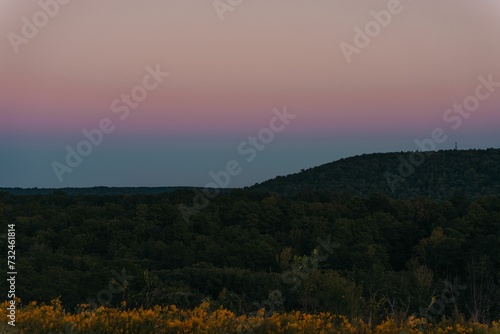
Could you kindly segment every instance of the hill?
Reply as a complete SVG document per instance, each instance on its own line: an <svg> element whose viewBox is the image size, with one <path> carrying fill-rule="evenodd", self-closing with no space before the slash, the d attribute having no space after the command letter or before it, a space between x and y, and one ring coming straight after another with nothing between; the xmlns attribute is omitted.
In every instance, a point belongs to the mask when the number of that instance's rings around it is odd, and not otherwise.
<svg viewBox="0 0 500 334"><path fill-rule="evenodd" d="M306 190L329 190L335 192L342 192L365 196L375 193L381 193L394 198L413 198L421 196L426 196L439 199L448 199L457 195L472 198L483 195L500 194L500 149L490 149L483 150L458 150L365 154L344 159L305 170L298 173L286 176L281 176L250 187L254 190L272 191L282 194L292 194Z"/></svg>

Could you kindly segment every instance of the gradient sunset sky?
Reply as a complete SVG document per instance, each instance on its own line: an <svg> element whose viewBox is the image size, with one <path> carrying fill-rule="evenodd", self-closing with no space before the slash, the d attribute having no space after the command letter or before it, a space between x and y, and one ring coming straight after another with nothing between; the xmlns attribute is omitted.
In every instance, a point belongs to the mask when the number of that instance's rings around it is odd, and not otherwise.
<svg viewBox="0 0 500 334"><path fill-rule="evenodd" d="M500 1L496 0L401 0L400 13L392 15L390 23L348 62L340 48L341 43L354 44L356 26L362 29L373 19L371 12L387 9L389 1L284 0L280 1L245 0L220 17L211 0L107 0L73 0L59 6L58 10L38 32L15 50L11 33L21 36L25 20L43 19L40 3L52 3L56 0L29 1L0 0L0 187L169 186L202 186L211 181L209 173L224 169L229 160L238 160L243 171L230 179L229 187L241 187L346 157L365 153L416 150L415 139L429 138L434 128L443 128L448 137L437 149L451 149L457 141L461 149L500 147L500 87L455 129L442 118L447 109L475 94L479 76L500 81ZM116 128L60 182L53 169L53 161L65 164L66 146L75 147L84 137L81 131L95 129L103 118L110 118ZM111 108L113 101L143 82L147 67L157 67L170 74L123 120ZM269 125L274 109L283 110L297 116L250 162L237 150L240 144Z"/></svg>

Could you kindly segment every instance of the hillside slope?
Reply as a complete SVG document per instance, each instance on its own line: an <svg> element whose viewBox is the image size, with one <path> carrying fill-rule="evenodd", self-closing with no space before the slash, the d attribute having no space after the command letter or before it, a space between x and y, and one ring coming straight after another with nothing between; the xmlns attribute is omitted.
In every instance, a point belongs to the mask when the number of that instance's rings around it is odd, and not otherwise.
<svg viewBox="0 0 500 334"><path fill-rule="evenodd" d="M250 189L272 191L284 194L288 194L309 189L319 190L324 189L361 195L368 195L372 193L382 193L395 198L411 198L421 196L428 196L440 199L449 198L455 195L470 197L492 194L500 194L500 149L488 149L484 150L457 150L366 154L343 159L306 170L292 175L282 176L254 185Z"/></svg>

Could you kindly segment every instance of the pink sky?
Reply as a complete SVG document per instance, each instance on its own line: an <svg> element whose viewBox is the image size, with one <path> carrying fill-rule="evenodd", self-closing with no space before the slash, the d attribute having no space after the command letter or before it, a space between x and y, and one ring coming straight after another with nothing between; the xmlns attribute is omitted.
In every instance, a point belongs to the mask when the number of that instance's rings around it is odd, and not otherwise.
<svg viewBox="0 0 500 334"><path fill-rule="evenodd" d="M381 33L348 64L339 46L342 42L353 44L355 26L362 27L373 19L369 11L386 9L389 1L312 1L294 0L280 1L246 0L220 20L211 1L192 1L73 0L59 8L58 13L26 44L21 44L16 55L7 36L11 32L21 34L23 16L30 18L41 8L38 2L0 0L0 132L15 140L35 134L40 138L78 136L82 129L94 126L104 117L117 118L110 110L111 102L142 82L146 66L158 65L171 75L141 103L119 127L120 136L139 134L146 137L205 135L220 138L226 135L242 139L267 123L273 107L286 106L299 116L284 136L299 138L319 138L358 134L362 138L373 136L427 135L434 127L443 126L442 114L445 110L474 92L478 76L493 74L500 82L500 2L492 0L401 1L402 10ZM488 99L460 130L469 133L482 133L499 129L500 91Z"/></svg>

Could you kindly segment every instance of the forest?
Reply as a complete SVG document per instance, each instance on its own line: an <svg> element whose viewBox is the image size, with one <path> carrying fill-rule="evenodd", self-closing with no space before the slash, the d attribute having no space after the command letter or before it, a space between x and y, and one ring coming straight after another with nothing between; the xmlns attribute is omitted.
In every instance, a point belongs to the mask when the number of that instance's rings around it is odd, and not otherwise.
<svg viewBox="0 0 500 334"><path fill-rule="evenodd" d="M298 173L286 176L280 176L256 185L251 188L273 191L283 194L289 194L303 190L315 190L326 189L336 192L346 192L358 195L365 196L375 193L382 193L393 198L413 198L424 196L439 199L449 199L457 195L468 197L473 197L492 194L500 194L500 149L489 148L485 149L425 151L364 154L339 160L302 171Z"/></svg>
<svg viewBox="0 0 500 334"><path fill-rule="evenodd" d="M175 305L178 309L193 310L205 303L214 309L221 308L237 316L256 314L261 310L266 317L298 311L314 315L324 312L371 324L381 324L388 319L424 318L435 323L448 319L489 324L500 319L500 193L496 191L498 174L487 173L486 165L493 170L499 166L498 154L496 150L485 158L485 151L461 153L469 156L470 163L456 164L434 154L436 161L424 165L435 170L435 183L428 185L408 177L403 186L406 194L420 185L420 194L429 191L437 196L392 196L384 192L359 193L322 187L288 187L299 178L321 180L329 175L330 168L318 167L315 178L307 171L283 179L283 185L278 187L277 179L267 190L262 184L251 188L227 190L212 196L207 206L190 212L197 190L186 188L147 194L69 194L59 190L41 194L14 194L8 191L0 192L0 218L4 226L16 224L17 283L16 295L24 306L34 301L48 305L56 300L69 312L82 312L82 304L91 309L102 307L145 309ZM371 166L351 160L350 165L362 166L371 175ZM462 174L474 181L449 181ZM7 249L6 229L0 241L2 249ZM2 280L1 291L8 291L7 281ZM454 193L446 198L439 195L440 191ZM483 173L488 175L488 186L484 185ZM448 178L442 178L441 162ZM392 155L386 155L386 160L398 159ZM443 187L434 193L434 185Z"/></svg>

